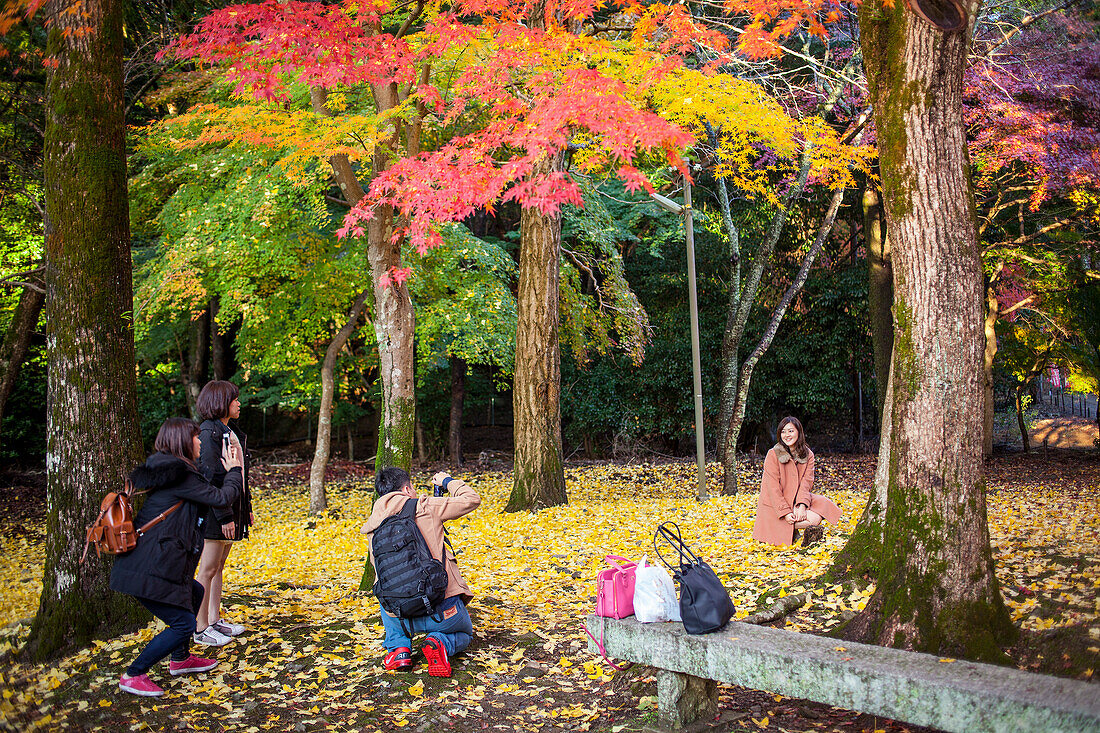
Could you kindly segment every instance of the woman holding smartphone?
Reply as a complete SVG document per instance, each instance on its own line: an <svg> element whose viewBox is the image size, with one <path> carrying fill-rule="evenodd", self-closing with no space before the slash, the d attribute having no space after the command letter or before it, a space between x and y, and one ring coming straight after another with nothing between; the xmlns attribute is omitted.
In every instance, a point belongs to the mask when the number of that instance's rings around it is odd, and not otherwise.
<svg viewBox="0 0 1100 733"><path fill-rule="evenodd" d="M221 646L245 631L245 627L221 618L222 583L225 564L235 541L246 539L254 519L248 479L248 455L246 436L230 427L228 422L240 416L239 389L231 382L219 380L207 383L198 396L196 408L201 418L199 467L205 477L215 486L221 486L227 474L219 461L224 447L236 438L242 447L243 488L238 500L227 506L211 507L205 522L205 542L196 577L205 590L205 599L197 615L197 631L194 637L196 643L211 646Z"/></svg>

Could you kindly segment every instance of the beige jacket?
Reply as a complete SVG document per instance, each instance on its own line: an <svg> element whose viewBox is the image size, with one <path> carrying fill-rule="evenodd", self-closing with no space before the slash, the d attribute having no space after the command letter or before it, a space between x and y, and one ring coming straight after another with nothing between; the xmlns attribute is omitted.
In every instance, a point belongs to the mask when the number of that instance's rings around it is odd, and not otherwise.
<svg viewBox="0 0 1100 733"><path fill-rule="evenodd" d="M444 564L448 575L447 598L458 595L467 603L472 599L472 594L461 573L454 556L444 542L444 522L461 517L475 510L481 504L481 497L460 479L453 478L448 484L449 497L419 496L415 520L433 557L440 558L445 550L448 557ZM374 533L385 518L399 513L410 498L402 492L392 492L379 498L374 502L371 515L361 531L367 535L368 547ZM369 557L373 567L375 558L372 551Z"/></svg>

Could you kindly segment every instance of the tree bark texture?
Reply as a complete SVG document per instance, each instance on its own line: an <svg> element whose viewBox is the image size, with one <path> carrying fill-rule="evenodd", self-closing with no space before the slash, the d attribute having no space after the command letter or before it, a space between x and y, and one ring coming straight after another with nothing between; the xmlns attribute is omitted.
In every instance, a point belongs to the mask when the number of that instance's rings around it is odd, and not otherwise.
<svg viewBox="0 0 1100 733"><path fill-rule="evenodd" d="M891 420L885 532L876 590L865 610L846 627L845 636L886 645L991 661L1005 659L999 647L1014 634L994 573L987 523L982 454L983 285L962 109L962 83L969 39L967 31L946 34L914 16L904 2L888 9L880 3L865 3L859 11L861 39L878 136L883 196L891 243L895 293ZM967 4L970 19L975 16L979 2Z"/></svg>
<svg viewBox="0 0 1100 733"><path fill-rule="evenodd" d="M455 356L451 356L451 400L448 444L451 463L455 466L461 466L463 462L462 447L462 430L467 364L465 360Z"/></svg>
<svg viewBox="0 0 1100 733"><path fill-rule="evenodd" d="M560 398L559 293L561 215L547 216L533 208L524 208L521 215L521 229L514 387L514 485L505 511L533 510L567 503L562 453ZM544 176L564 169L564 153L557 153L536 165L533 175Z"/></svg>
<svg viewBox="0 0 1100 733"><path fill-rule="evenodd" d="M324 476L331 454L332 432L332 420L335 386L334 374L337 356L357 328L359 320L371 294L371 290L365 290L357 298L349 312L347 320L328 345L321 369L321 381L322 389L318 415L317 436L314 455L310 471L309 510L311 514L319 513L327 508L327 499L325 491Z"/></svg>
<svg viewBox="0 0 1100 733"><path fill-rule="evenodd" d="M41 660L149 617L131 598L112 593L107 586L109 563L94 559L80 566L86 526L97 516L103 495L120 487L142 452L136 406L131 274L122 75L122 0L55 0L46 7L49 18L46 127L43 169L47 207L46 254L48 376L47 483L47 522L43 592L24 653Z"/></svg>
<svg viewBox="0 0 1100 733"><path fill-rule="evenodd" d="M0 348L0 427L2 424L7 402L14 390L20 368L25 358L45 303L45 291L26 287L20 293L20 298Z"/></svg>
<svg viewBox="0 0 1100 733"><path fill-rule="evenodd" d="M880 198L876 189L869 183L863 192L863 229L868 269L868 298L869 316L876 380L876 401L878 416L882 417L893 345L893 276L889 241L887 237Z"/></svg>

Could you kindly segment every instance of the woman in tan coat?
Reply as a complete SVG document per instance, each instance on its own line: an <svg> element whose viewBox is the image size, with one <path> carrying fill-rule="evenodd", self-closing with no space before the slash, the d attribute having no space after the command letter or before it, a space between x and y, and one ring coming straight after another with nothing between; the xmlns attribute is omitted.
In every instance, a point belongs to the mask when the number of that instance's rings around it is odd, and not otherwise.
<svg viewBox="0 0 1100 733"><path fill-rule="evenodd" d="M776 545L790 545L796 540L796 530L805 530L804 546L819 540L823 533L820 526L823 519L835 525L843 515L835 503L823 496L812 493L814 478L814 454L806 444L801 423L795 417L785 417L778 426L779 441L767 454L753 533L754 539Z"/></svg>

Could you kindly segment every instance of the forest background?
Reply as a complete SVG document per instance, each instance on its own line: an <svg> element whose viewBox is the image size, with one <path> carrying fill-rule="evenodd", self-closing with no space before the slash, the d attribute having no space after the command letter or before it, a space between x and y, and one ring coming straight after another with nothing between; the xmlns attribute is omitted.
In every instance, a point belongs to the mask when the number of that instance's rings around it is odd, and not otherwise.
<svg viewBox="0 0 1100 733"><path fill-rule="evenodd" d="M155 55L216 3L141 3L128 10L126 59L139 413L146 446L165 416L192 413L198 387L208 378L234 379L242 388L242 426L255 447L312 452L322 400L322 365L354 302L365 266L363 248L337 236L348 208L321 154L351 128L307 131L291 114L234 137L210 130L246 110L215 66L198 70ZM808 136L798 124L830 123L841 135L854 128L866 103L851 13L823 40L805 32L791 39L792 52L778 61L743 53L727 74L753 83L766 97L748 110L718 96L651 101L651 108L694 131L695 225L707 453L721 457L730 408L724 401L730 363L738 365L760 340L804 262L810 265L749 385L738 449L764 452L774 441L774 425L785 413L803 417L818 449L862 452L876 447L884 385L881 343L877 371L873 324L890 314L882 296L883 235L875 163L865 152L844 150L855 173L840 188L827 161L816 161L805 187L787 201L800 171L781 135ZM1097 392L1096 240L1097 218L1097 50L1093 8L987 4L978 25L965 97L988 287L991 379L1003 440L1032 420L1043 375L1077 395ZM578 204L563 204L561 269L561 423L567 456L687 455L694 443L683 222L597 165L578 177ZM405 257L416 315L416 450L419 458L460 461L462 427L480 428L473 451L510 451L520 205L515 201L477 210L443 231L447 246ZM0 456L29 467L44 460L46 376L42 286L41 107L45 72L34 64L45 40L40 26L16 25L5 37L5 136L0 322L5 334L0 401ZM367 313L366 327L354 327L334 356L331 421L344 457L364 459L376 454L381 398L378 353ZM741 276L759 262L764 271L733 358L728 345ZM642 159L642 168L666 194L677 195L681 174ZM703 3L693 13L738 41L741 29ZM843 197L816 258L807 256L836 191ZM582 147L573 141L574 172L585 171ZM782 206L789 207L771 249L767 246ZM750 146L730 147L729 135L752 134ZM763 120L733 124L727 116L747 112ZM461 125L442 126L435 135L460 135ZM695 57L708 58L702 40Z"/></svg>

